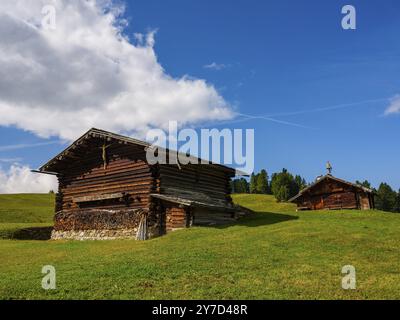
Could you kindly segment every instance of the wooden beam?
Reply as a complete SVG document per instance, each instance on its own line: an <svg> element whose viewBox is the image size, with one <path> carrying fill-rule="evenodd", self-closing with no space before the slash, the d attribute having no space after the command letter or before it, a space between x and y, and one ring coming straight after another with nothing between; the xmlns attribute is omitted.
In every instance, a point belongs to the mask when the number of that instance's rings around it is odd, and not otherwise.
<svg viewBox="0 0 400 320"><path fill-rule="evenodd" d="M123 198L125 194L123 193L113 193L111 194L105 194L86 196L78 197L74 197L73 200L75 203L88 202L104 200L113 199Z"/></svg>

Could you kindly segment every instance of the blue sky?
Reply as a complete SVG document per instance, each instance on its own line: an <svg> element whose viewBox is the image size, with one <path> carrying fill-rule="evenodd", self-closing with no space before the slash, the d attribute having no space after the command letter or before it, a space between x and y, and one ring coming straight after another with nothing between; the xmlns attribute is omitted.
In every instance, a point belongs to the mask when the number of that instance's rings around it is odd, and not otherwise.
<svg viewBox="0 0 400 320"><path fill-rule="evenodd" d="M219 93L238 113L254 116L265 116L300 125L296 126L276 123L263 119L254 119L238 122L212 122L212 126L234 128L255 128L255 147L256 172L264 167L270 173L286 168L305 177L308 182L323 172L325 163L328 159L334 167L333 175L352 181L368 179L376 186L384 181L400 189L400 171L398 167L400 152L398 147L400 114L383 115L391 99L400 93L400 42L398 37L400 30L400 3L396 1L231 1L137 0L127 2L125 16L130 23L123 33L133 39L133 33L144 33L156 29L154 50L161 65L168 74L177 78L187 75L205 80L216 87ZM0 163L5 171L14 159L35 169L66 146L58 143L33 147L1 148L8 145L33 144L59 140L55 136L45 139L10 125L0 127L0 159L7 160ZM346 4L353 4L357 11L357 30L343 30L341 26L341 7Z"/></svg>

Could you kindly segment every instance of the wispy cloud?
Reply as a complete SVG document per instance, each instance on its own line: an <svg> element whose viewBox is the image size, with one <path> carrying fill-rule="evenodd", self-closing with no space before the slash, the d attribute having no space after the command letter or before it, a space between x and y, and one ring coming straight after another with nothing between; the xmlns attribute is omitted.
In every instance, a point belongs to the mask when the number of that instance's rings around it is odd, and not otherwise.
<svg viewBox="0 0 400 320"><path fill-rule="evenodd" d="M229 66L225 64L219 64L215 62L213 62L209 64L202 66L206 69L209 69L219 71L227 68Z"/></svg>
<svg viewBox="0 0 400 320"><path fill-rule="evenodd" d="M304 114L313 113L323 112L327 111L331 111L339 109L350 108L359 106L370 103L383 102L387 101L390 99L386 97L387 98L382 98L366 100L351 103L339 104L325 107L310 109L295 111L265 115L263 116L268 117L278 117L291 116Z"/></svg>
<svg viewBox="0 0 400 320"><path fill-rule="evenodd" d="M390 99L390 103L388 107L386 109L384 113L384 115L389 115L393 114L400 113L400 95L395 95L394 97Z"/></svg>
<svg viewBox="0 0 400 320"><path fill-rule="evenodd" d="M29 144L18 144L10 145L0 146L0 152L3 151L17 150L20 149L31 148L44 146L61 143L60 141L50 141L46 142L37 143Z"/></svg>
<svg viewBox="0 0 400 320"><path fill-rule="evenodd" d="M22 158L0 158L0 162L7 163L16 163L22 161Z"/></svg>

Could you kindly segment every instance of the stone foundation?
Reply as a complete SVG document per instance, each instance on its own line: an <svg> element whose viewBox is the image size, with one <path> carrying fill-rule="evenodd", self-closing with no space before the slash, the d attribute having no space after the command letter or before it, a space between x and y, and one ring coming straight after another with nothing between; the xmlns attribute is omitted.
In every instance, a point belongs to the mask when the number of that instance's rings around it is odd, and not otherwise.
<svg viewBox="0 0 400 320"><path fill-rule="evenodd" d="M127 229L123 230L73 230L59 231L53 230L51 235L51 239L56 240L102 240L125 239L135 239L137 230L133 229Z"/></svg>

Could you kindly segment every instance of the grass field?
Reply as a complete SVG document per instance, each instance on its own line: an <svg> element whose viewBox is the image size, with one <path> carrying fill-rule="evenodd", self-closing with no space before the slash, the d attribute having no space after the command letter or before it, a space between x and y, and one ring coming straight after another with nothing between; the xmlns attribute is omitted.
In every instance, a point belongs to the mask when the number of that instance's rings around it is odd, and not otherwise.
<svg viewBox="0 0 400 320"><path fill-rule="evenodd" d="M131 240L78 242L74 241L49 241L17 240L16 234L22 229L33 226L40 227L50 226L52 221L53 199L52 195L12 195L0 197L0 299L237 299L400 299L400 215L375 211L337 211L295 212L293 205L276 203L272 197L260 195L235 195L234 201L258 212L236 224L220 227L198 227L177 231L156 239L143 242ZM41 270L43 265L53 265L57 272L57 289L46 291L41 288ZM342 266L352 264L357 270L357 290L345 290L341 288Z"/></svg>

